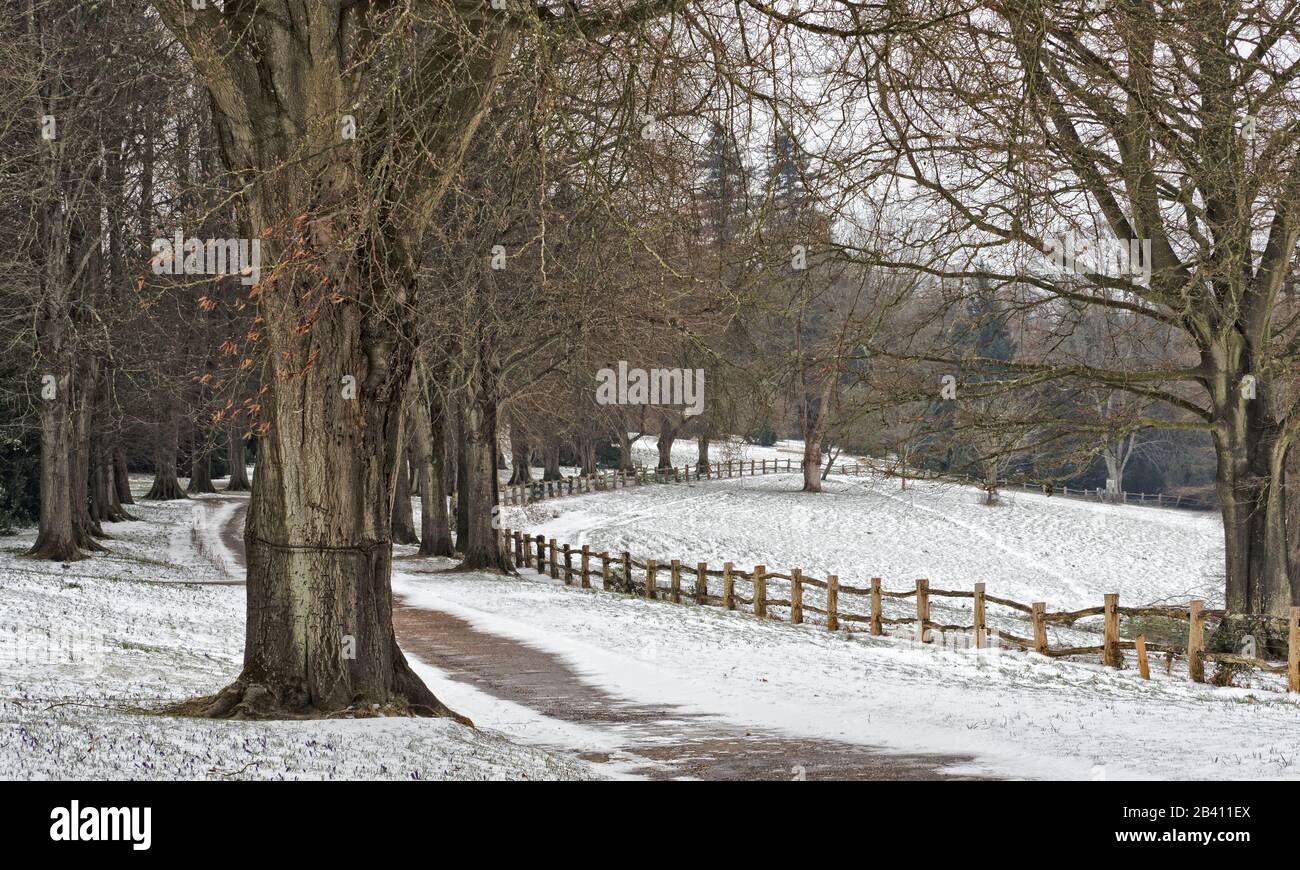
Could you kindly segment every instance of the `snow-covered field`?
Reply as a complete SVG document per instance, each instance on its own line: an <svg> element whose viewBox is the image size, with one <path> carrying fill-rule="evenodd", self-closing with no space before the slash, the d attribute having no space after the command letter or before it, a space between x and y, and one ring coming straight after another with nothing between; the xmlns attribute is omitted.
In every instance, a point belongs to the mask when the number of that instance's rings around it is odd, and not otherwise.
<svg viewBox="0 0 1300 870"><path fill-rule="evenodd" d="M1084 661L1051 660L1031 653L920 648L906 639L833 634L816 625L761 624L746 615L565 587L532 575L516 580L464 575L398 577L394 587L413 602L458 616L478 627L558 653L595 684L639 701L682 705L682 709L803 736L852 741L900 751L974 753L973 771L1002 776L1085 778L1300 778L1300 704L1272 677L1254 674L1248 687L1218 688L1190 683L1177 667L1168 676L1157 658L1150 683L1141 681L1133 668L1118 672ZM1196 595L1218 604L1221 554L1217 516L1192 512L1103 505L1009 492L999 507L984 506L977 490L946 484L912 484L902 492L896 479L832 476L823 495L799 494L797 476L780 475L670 486L655 485L544 502L507 511L503 524L599 550L748 567L759 562L776 571L799 567L816 576L838 572L842 582L863 585L870 576L882 576L887 588L902 589L923 575L937 588L967 588L982 580L993 594L1065 609L1099 604L1104 592L1120 592L1123 604L1181 601Z"/></svg>
<svg viewBox="0 0 1300 870"><path fill-rule="evenodd" d="M233 507L204 498L190 502L140 503L129 508L141 521L111 525L113 554L60 566L18 558L34 538L34 531L0 539L0 778L124 779L129 778L390 779L585 778L595 775L584 764L537 749L515 745L493 731L470 729L448 720L350 720L260 723L214 722L141 713L170 702L216 691L238 674L242 658L245 589L239 585L218 585L236 570L220 542L219 523ZM195 523L195 509L208 520Z"/></svg>
<svg viewBox="0 0 1300 870"><path fill-rule="evenodd" d="M433 566L398 559L393 589L409 603L438 610L561 657L587 682L621 698L799 738L842 741L903 753L972 755L950 772L1030 778L1300 778L1300 704L1269 677L1235 689L1197 685L1155 660L1151 682L1089 662L1053 660L1018 652L956 650L783 623L759 623L748 615L563 586L543 577L427 572ZM94 663L5 666L0 677L0 776L219 777L575 778L624 773L620 758L593 768L564 753L617 753L621 741L609 730L566 723L486 694L419 661L412 663L442 699L486 728L478 731L426 720L283 723L215 723L141 715L130 710L214 690L236 674L241 656L243 589L218 583L233 573L218 527L232 508L225 503L202 503L206 518L195 523L192 505L135 506L142 522L113 526L119 555L72 564L67 570L17 559L32 533L0 540L0 622L10 635L32 628L104 635L103 655ZM504 524L613 552L779 570L794 567L856 585L881 575L887 588L902 589L923 575L939 588L966 588L982 580L991 594L1063 608L1096 605L1104 592L1118 591L1125 605L1203 597L1217 605L1221 554L1216 516L1189 512L1110 506L1009 492L1001 506L987 508L970 488L867 477L831 477L824 495L799 494L797 475L778 475L668 486L655 485L547 501L505 511ZM686 442L679 462L693 459L695 446Z"/></svg>

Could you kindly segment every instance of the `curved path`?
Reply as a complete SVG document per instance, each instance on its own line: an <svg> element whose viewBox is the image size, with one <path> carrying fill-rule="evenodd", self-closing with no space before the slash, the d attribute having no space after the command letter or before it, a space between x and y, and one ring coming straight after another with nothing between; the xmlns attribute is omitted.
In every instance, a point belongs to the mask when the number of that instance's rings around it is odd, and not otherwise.
<svg viewBox="0 0 1300 870"><path fill-rule="evenodd" d="M402 648L457 681L550 718L602 730L614 736L615 751L578 754L597 766L617 762L620 771L655 779L691 777L710 780L809 779L889 780L908 779L968 779L943 773L945 767L969 761L968 757L949 755L907 755L886 753L853 743L795 737L765 730L740 728L707 715L688 714L669 705L635 703L584 682L562 658L531 645L476 629L461 619L439 611L408 606L399 598L394 609L395 630ZM221 530L222 540L243 568L244 552L242 532L246 503L231 515ZM574 746L548 746L561 752L575 752ZM405 574L439 573L405 567Z"/></svg>

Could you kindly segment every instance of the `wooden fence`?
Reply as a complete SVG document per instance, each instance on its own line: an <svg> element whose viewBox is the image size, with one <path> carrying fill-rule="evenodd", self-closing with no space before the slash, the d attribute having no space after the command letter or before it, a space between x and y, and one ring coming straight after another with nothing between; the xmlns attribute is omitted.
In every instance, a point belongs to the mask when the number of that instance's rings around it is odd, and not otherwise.
<svg viewBox="0 0 1300 870"><path fill-rule="evenodd" d="M863 631L876 636L884 635L886 625L910 625L926 644L935 632L958 632L972 637L975 648L988 647L990 640L1051 657L1098 655L1106 666L1123 667L1125 651L1134 651L1142 678L1150 679L1149 653L1164 653L1171 664L1175 656L1186 656L1190 680L1204 683L1206 663L1238 666L1287 675L1289 691L1300 692L1300 607L1293 607L1285 621L1288 638L1288 662L1276 663L1249 656L1204 651L1207 622L1224 618L1224 611L1208 609L1197 599L1184 606L1121 607L1118 594L1106 594L1101 606L1072 611L1049 611L1045 602L1024 603L988 594L982 582L967 590L932 589L926 579L919 579L911 590L886 590L877 576L865 588L842 583L836 574L819 580L796 568L787 573L769 571L762 564L744 572L728 562L719 570L702 563L633 558L630 553L591 552L588 545L577 547L510 529L497 530L504 555L518 567L533 568L569 585L592 588L594 577L602 588L677 603L686 602L748 612L757 618L801 624L813 614L830 630ZM546 499L656 483L679 483L802 471L802 461L773 459L717 461L704 472L690 465L668 469L620 471L508 486L498 493L502 505L523 505ZM1120 618L1169 618L1186 622L1186 646L1147 641L1144 634L1132 640L1121 640ZM1049 641L1048 626L1070 626L1094 616L1103 618L1102 643L1088 646L1053 646ZM931 598L971 599L974 617L971 624L947 624L931 621ZM1028 623L1033 637L1022 636L987 625L988 607L1004 608ZM915 615L901 618L884 615L884 600L914 598ZM857 463L839 465L841 474L863 473ZM781 584L788 597L775 597L773 584ZM820 595L821 607L809 599L810 589Z"/></svg>

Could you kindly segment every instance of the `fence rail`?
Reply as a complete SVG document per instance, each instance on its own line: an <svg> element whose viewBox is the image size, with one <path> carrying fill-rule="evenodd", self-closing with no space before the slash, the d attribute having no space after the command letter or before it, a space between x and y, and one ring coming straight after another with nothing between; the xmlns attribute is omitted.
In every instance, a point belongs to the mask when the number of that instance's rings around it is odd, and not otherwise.
<svg viewBox="0 0 1300 870"><path fill-rule="evenodd" d="M842 583L838 575L816 578L797 568L782 573L758 564L747 571L728 562L720 569L676 559L635 558L629 553L592 552L588 544L578 547L511 529L498 529L498 540L506 558L518 567L534 569L564 583L591 589L595 578L603 590L635 594L648 599L720 607L733 612L745 608L758 619L803 624L808 613L821 616L829 630L886 635L885 626L910 626L921 643L931 643L933 632L970 634L977 649L987 647L992 638L1020 649L1055 658L1096 655L1109 667L1122 668L1126 651L1135 651L1142 678L1150 679L1148 653L1154 652L1186 658L1189 679L1204 683L1206 663L1244 667L1287 676L1288 691L1300 692L1300 607L1293 607L1285 620L1289 653L1286 663L1239 655L1205 652L1206 622L1225 618L1224 610L1206 609L1202 600L1192 600L1185 606L1120 607L1118 593L1105 594L1103 605L1068 611L1049 611L1045 602L1026 603L988 594L983 582L969 590L933 589L927 579L918 579L912 589L886 590L877 576L866 587ZM713 463L705 471L689 465L678 468L611 472L507 486L498 494L502 505L524 505L549 498L644 485L652 482L673 483L802 471L802 461L787 460L735 460ZM1156 617L1187 621L1186 646L1147 641L1143 633L1132 640L1120 639L1120 618ZM1047 628L1052 625L1072 626L1082 619L1103 617L1102 643L1084 646L1052 646ZM973 599L973 620L969 625L931 621L930 598ZM987 624L990 605L1028 616L1032 637L1021 636ZM914 599L915 616L893 617L884 615L884 600ZM861 473L861 465L840 464L843 474ZM788 588L788 598L773 595L773 582ZM821 594L821 606L808 598L809 589ZM716 592L709 584L710 577L721 581ZM683 585L685 576L694 576L694 583ZM859 611L850 607L855 601L863 605ZM736 589L738 580L749 590Z"/></svg>

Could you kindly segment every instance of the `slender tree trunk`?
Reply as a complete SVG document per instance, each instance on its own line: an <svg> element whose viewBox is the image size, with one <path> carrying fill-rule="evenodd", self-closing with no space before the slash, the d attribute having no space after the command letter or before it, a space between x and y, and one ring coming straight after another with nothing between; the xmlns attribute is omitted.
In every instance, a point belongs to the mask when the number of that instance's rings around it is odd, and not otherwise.
<svg viewBox="0 0 1300 870"><path fill-rule="evenodd" d="M414 527L409 480L409 473L406 467L406 458L400 450L395 476L395 490L392 520L392 539L394 543L409 545L419 543Z"/></svg>
<svg viewBox="0 0 1300 870"><path fill-rule="evenodd" d="M195 433L192 438L192 446L190 459L191 471L186 494L215 493L216 489L213 483L211 469L211 450L203 433Z"/></svg>
<svg viewBox="0 0 1300 870"><path fill-rule="evenodd" d="M616 434L618 440L620 455L620 470L626 472L631 472L635 470L635 464L632 451L632 445L633 441L629 436L630 434L621 427Z"/></svg>
<svg viewBox="0 0 1300 870"><path fill-rule="evenodd" d="M658 465L658 470L669 470L673 469L672 452L672 447L681 427L680 421L676 420L670 412L662 411L659 415L659 430L657 439Z"/></svg>
<svg viewBox="0 0 1300 870"><path fill-rule="evenodd" d="M531 483L531 471L529 463L529 447L526 439L522 433L522 428L516 419L512 419L509 434L510 440L512 473L509 482L510 486Z"/></svg>
<svg viewBox="0 0 1300 870"><path fill-rule="evenodd" d="M561 480L563 476L560 470L560 442L558 436L554 434L547 434L543 440L543 449L544 471L542 477L542 481L556 481Z"/></svg>
<svg viewBox="0 0 1300 870"><path fill-rule="evenodd" d="M421 532L419 556L453 556L446 495L443 422L441 400L422 384L412 406L410 446L413 466L420 476Z"/></svg>
<svg viewBox="0 0 1300 870"><path fill-rule="evenodd" d="M130 488L129 473L124 449L118 443L113 450L114 482L120 504L135 504Z"/></svg>
<svg viewBox="0 0 1300 870"><path fill-rule="evenodd" d="M482 362L474 360L462 412L463 463L461 486L462 498L461 507L466 525L464 538L457 538L463 561L459 567L463 569L493 569L513 573L513 569L503 557L497 538L498 517L497 513L498 497L496 470L496 403L492 397L493 392L484 381L487 376Z"/></svg>
<svg viewBox="0 0 1300 870"><path fill-rule="evenodd" d="M710 441L708 430L701 430L698 436L697 445L698 449L696 466L698 472L705 474L709 473L710 467L709 453Z"/></svg>
<svg viewBox="0 0 1300 870"><path fill-rule="evenodd" d="M78 382L73 392L72 506L74 528L79 548L85 551L102 552L107 551L96 539L106 537L101 526L91 513L91 473L92 427L95 385L98 381L98 358L93 354L87 352L78 368Z"/></svg>
<svg viewBox="0 0 1300 870"><path fill-rule="evenodd" d="M242 431L242 425L232 422L228 430L228 451L229 481L224 490L228 492L247 491L251 488L247 471L247 447Z"/></svg>
<svg viewBox="0 0 1300 870"><path fill-rule="evenodd" d="M804 439L803 492L822 492L822 481L820 473L822 457L821 450L830 419L829 404L834 386L834 377L827 376L819 395L815 399L805 395L802 417Z"/></svg>

